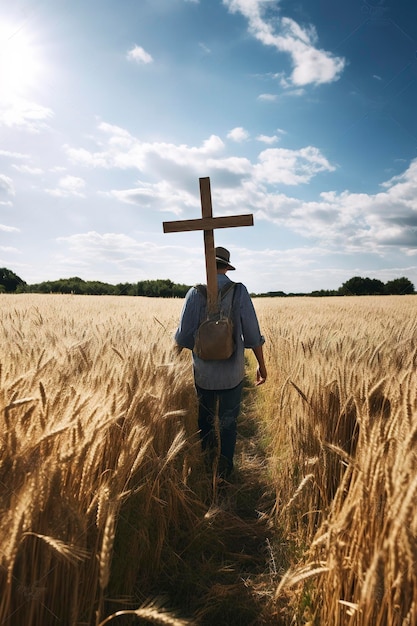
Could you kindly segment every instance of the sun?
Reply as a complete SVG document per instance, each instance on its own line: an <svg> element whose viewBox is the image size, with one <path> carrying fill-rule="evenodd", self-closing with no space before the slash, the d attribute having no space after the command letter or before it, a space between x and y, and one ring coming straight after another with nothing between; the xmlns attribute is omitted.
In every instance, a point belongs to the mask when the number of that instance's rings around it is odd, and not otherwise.
<svg viewBox="0 0 417 626"><path fill-rule="evenodd" d="M6 98L7 99L19 96L27 96L39 84L43 68L39 47L35 39L34 35L18 24L7 23L0 21L0 98Z"/></svg>

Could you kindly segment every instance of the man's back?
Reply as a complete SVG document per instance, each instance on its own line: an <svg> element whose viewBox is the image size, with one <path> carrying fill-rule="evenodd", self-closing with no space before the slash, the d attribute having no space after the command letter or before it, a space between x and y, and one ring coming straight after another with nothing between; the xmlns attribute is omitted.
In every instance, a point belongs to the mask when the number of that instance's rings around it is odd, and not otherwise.
<svg viewBox="0 0 417 626"><path fill-rule="evenodd" d="M207 389L223 389L235 387L244 378L244 349L261 345L264 341L260 331L256 314L247 289L242 283L236 283L232 312L232 316L234 331L235 351L229 359L222 361L204 361L193 353L193 361L196 384ZM178 329L175 335L175 340L179 346L193 350L198 326L207 316L206 299L194 286L187 293ZM225 274L218 274L218 287L219 289L232 282Z"/></svg>

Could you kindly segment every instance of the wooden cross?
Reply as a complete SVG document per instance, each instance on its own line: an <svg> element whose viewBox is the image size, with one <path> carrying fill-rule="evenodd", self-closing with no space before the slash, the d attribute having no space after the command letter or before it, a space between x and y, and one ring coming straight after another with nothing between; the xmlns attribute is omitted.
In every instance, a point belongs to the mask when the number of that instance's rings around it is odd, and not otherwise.
<svg viewBox="0 0 417 626"><path fill-rule="evenodd" d="M202 211L202 218L198 219L183 220L168 222L163 222L163 229L164 233L204 230L204 238L207 284L207 304L209 314L215 312L217 308L218 293L217 286L217 275L215 255L214 234L214 229L244 226L253 226L253 215L249 214L221 217L213 217L210 185L210 177L199 178L201 203Z"/></svg>

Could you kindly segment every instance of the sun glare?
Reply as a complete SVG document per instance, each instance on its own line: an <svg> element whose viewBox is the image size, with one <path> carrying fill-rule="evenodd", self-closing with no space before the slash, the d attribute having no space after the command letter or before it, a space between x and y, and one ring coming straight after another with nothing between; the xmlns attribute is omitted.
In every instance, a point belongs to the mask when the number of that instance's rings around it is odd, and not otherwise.
<svg viewBox="0 0 417 626"><path fill-rule="evenodd" d="M36 42L34 36L22 26L12 24L8 24L0 21L0 99L28 95L38 84L40 80L42 72L42 64L39 50L39 46Z"/></svg>

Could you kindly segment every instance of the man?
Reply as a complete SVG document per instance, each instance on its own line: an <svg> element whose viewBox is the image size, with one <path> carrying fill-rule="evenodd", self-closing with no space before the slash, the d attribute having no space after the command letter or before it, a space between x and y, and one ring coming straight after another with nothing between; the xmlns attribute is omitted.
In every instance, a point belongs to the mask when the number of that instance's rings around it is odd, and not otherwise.
<svg viewBox="0 0 417 626"><path fill-rule="evenodd" d="M231 357L224 360L202 360L193 353L193 365L195 385L199 404L198 423L203 452L213 453L216 447L215 421L217 404L218 410L220 441L220 454L218 468L220 477L228 479L233 469L233 460L236 442L237 428L237 419L239 414L245 369L244 352L245 348L252 349L257 360L256 385L264 384L267 374L263 353L264 338L261 334L255 310L247 289L242 283L236 283L234 289L224 298L230 298L231 314L233 322L235 349ZM178 347L193 350L197 330L200 324L207 317L207 304L206 299L197 288L193 287L187 293L175 339ZM231 282L225 273L236 268L230 264L230 252L222 247L216 247L217 284L219 290Z"/></svg>

